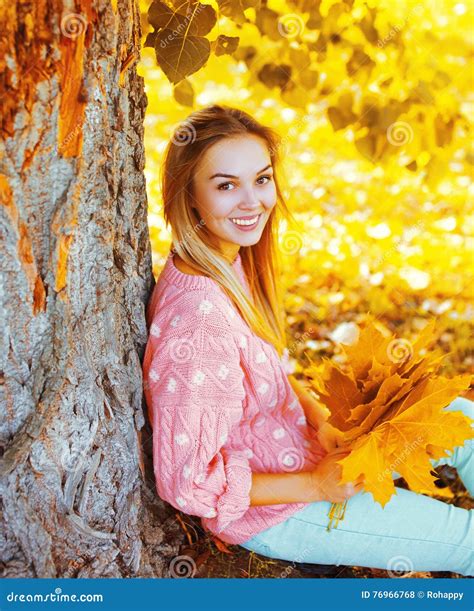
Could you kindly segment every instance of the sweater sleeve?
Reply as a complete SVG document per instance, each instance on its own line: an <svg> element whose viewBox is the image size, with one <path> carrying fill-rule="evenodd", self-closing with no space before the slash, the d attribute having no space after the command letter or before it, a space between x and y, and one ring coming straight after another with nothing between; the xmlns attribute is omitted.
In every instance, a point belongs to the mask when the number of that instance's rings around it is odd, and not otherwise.
<svg viewBox="0 0 474 611"><path fill-rule="evenodd" d="M176 508L190 514L212 520L217 533L245 513L250 506L251 471L248 458L242 452L225 446L232 428L242 419L245 392L239 350L225 320L216 313L209 317L210 312L205 303L191 319L185 314L176 315L172 321L180 321L173 333L164 332L162 341L154 341L150 365L144 374L152 409L154 475L159 496Z"/></svg>

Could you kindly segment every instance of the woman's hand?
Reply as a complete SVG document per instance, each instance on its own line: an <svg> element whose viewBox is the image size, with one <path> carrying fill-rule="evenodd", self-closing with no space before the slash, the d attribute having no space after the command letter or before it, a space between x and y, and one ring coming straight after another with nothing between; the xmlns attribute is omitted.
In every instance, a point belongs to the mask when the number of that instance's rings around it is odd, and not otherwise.
<svg viewBox="0 0 474 611"><path fill-rule="evenodd" d="M334 449L339 448L343 445L343 441L344 433L340 431L326 421L323 421L319 426L317 430L316 438L321 445L325 450L329 452Z"/></svg>
<svg viewBox="0 0 474 611"><path fill-rule="evenodd" d="M339 448L333 450L323 457L316 467L311 472L311 483L312 487L311 500L316 501L342 502L358 493L362 489L363 479L362 475L355 481L344 484L340 484L342 473L342 466L336 462L349 454L350 450L343 448Z"/></svg>

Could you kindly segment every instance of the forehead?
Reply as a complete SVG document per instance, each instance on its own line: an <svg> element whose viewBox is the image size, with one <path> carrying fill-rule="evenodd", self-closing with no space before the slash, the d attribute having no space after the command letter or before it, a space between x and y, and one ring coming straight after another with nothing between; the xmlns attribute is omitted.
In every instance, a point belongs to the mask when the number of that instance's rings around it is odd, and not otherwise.
<svg viewBox="0 0 474 611"><path fill-rule="evenodd" d="M199 164L199 171L210 175L219 172L236 175L236 176L255 173L271 163L271 160L267 144L264 140L251 134L242 136L225 138L212 145L201 158Z"/></svg>

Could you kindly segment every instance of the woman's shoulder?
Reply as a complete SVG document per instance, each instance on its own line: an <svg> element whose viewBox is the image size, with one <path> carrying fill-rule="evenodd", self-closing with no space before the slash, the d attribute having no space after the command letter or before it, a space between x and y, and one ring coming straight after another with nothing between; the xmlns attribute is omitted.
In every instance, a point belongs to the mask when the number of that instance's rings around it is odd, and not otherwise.
<svg viewBox="0 0 474 611"><path fill-rule="evenodd" d="M198 276L202 276L204 275L195 270L184 261L176 254L175 253L173 260L173 262L176 268L182 273L190 275Z"/></svg>
<svg viewBox="0 0 474 611"><path fill-rule="evenodd" d="M231 335L236 332L235 317L235 310L225 294L217 285L213 286L186 288L170 287L163 286L160 299L155 310L151 315L150 334L156 337L182 337L189 332L204 331L210 334Z"/></svg>
<svg viewBox="0 0 474 611"><path fill-rule="evenodd" d="M242 333L247 326L239 315L236 307L230 298L216 281L206 276L187 274L177 268L175 257L170 255L167 259L159 276L147 310L147 319L149 326L153 325L153 330L159 328L164 339L163 329L167 330L166 335L172 337L198 329L204 330L214 335L230 335Z"/></svg>

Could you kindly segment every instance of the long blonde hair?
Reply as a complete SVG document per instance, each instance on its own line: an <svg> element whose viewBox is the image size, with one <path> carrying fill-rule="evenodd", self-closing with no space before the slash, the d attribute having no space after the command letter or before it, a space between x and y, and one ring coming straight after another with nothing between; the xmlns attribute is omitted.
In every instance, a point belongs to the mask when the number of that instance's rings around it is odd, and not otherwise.
<svg viewBox="0 0 474 611"><path fill-rule="evenodd" d="M276 172L279 161L280 138L274 130L261 124L242 110L219 105L214 105L194 112L178 126L166 149L162 173L162 189L164 217L167 226L171 226L173 246L170 256L175 252L191 267L198 272L213 279L231 299L247 323L258 336L272 344L281 356L286 343L281 289L278 282L280 266L277 233L280 216L287 218L291 216L282 195ZM231 264L219 250L215 237L200 220L193 206L193 176L200 157L214 144L223 138L251 134L260 137L267 145L273 168L278 203L273 207L258 243L240 247L241 260L249 285L253 302L249 300Z"/></svg>

